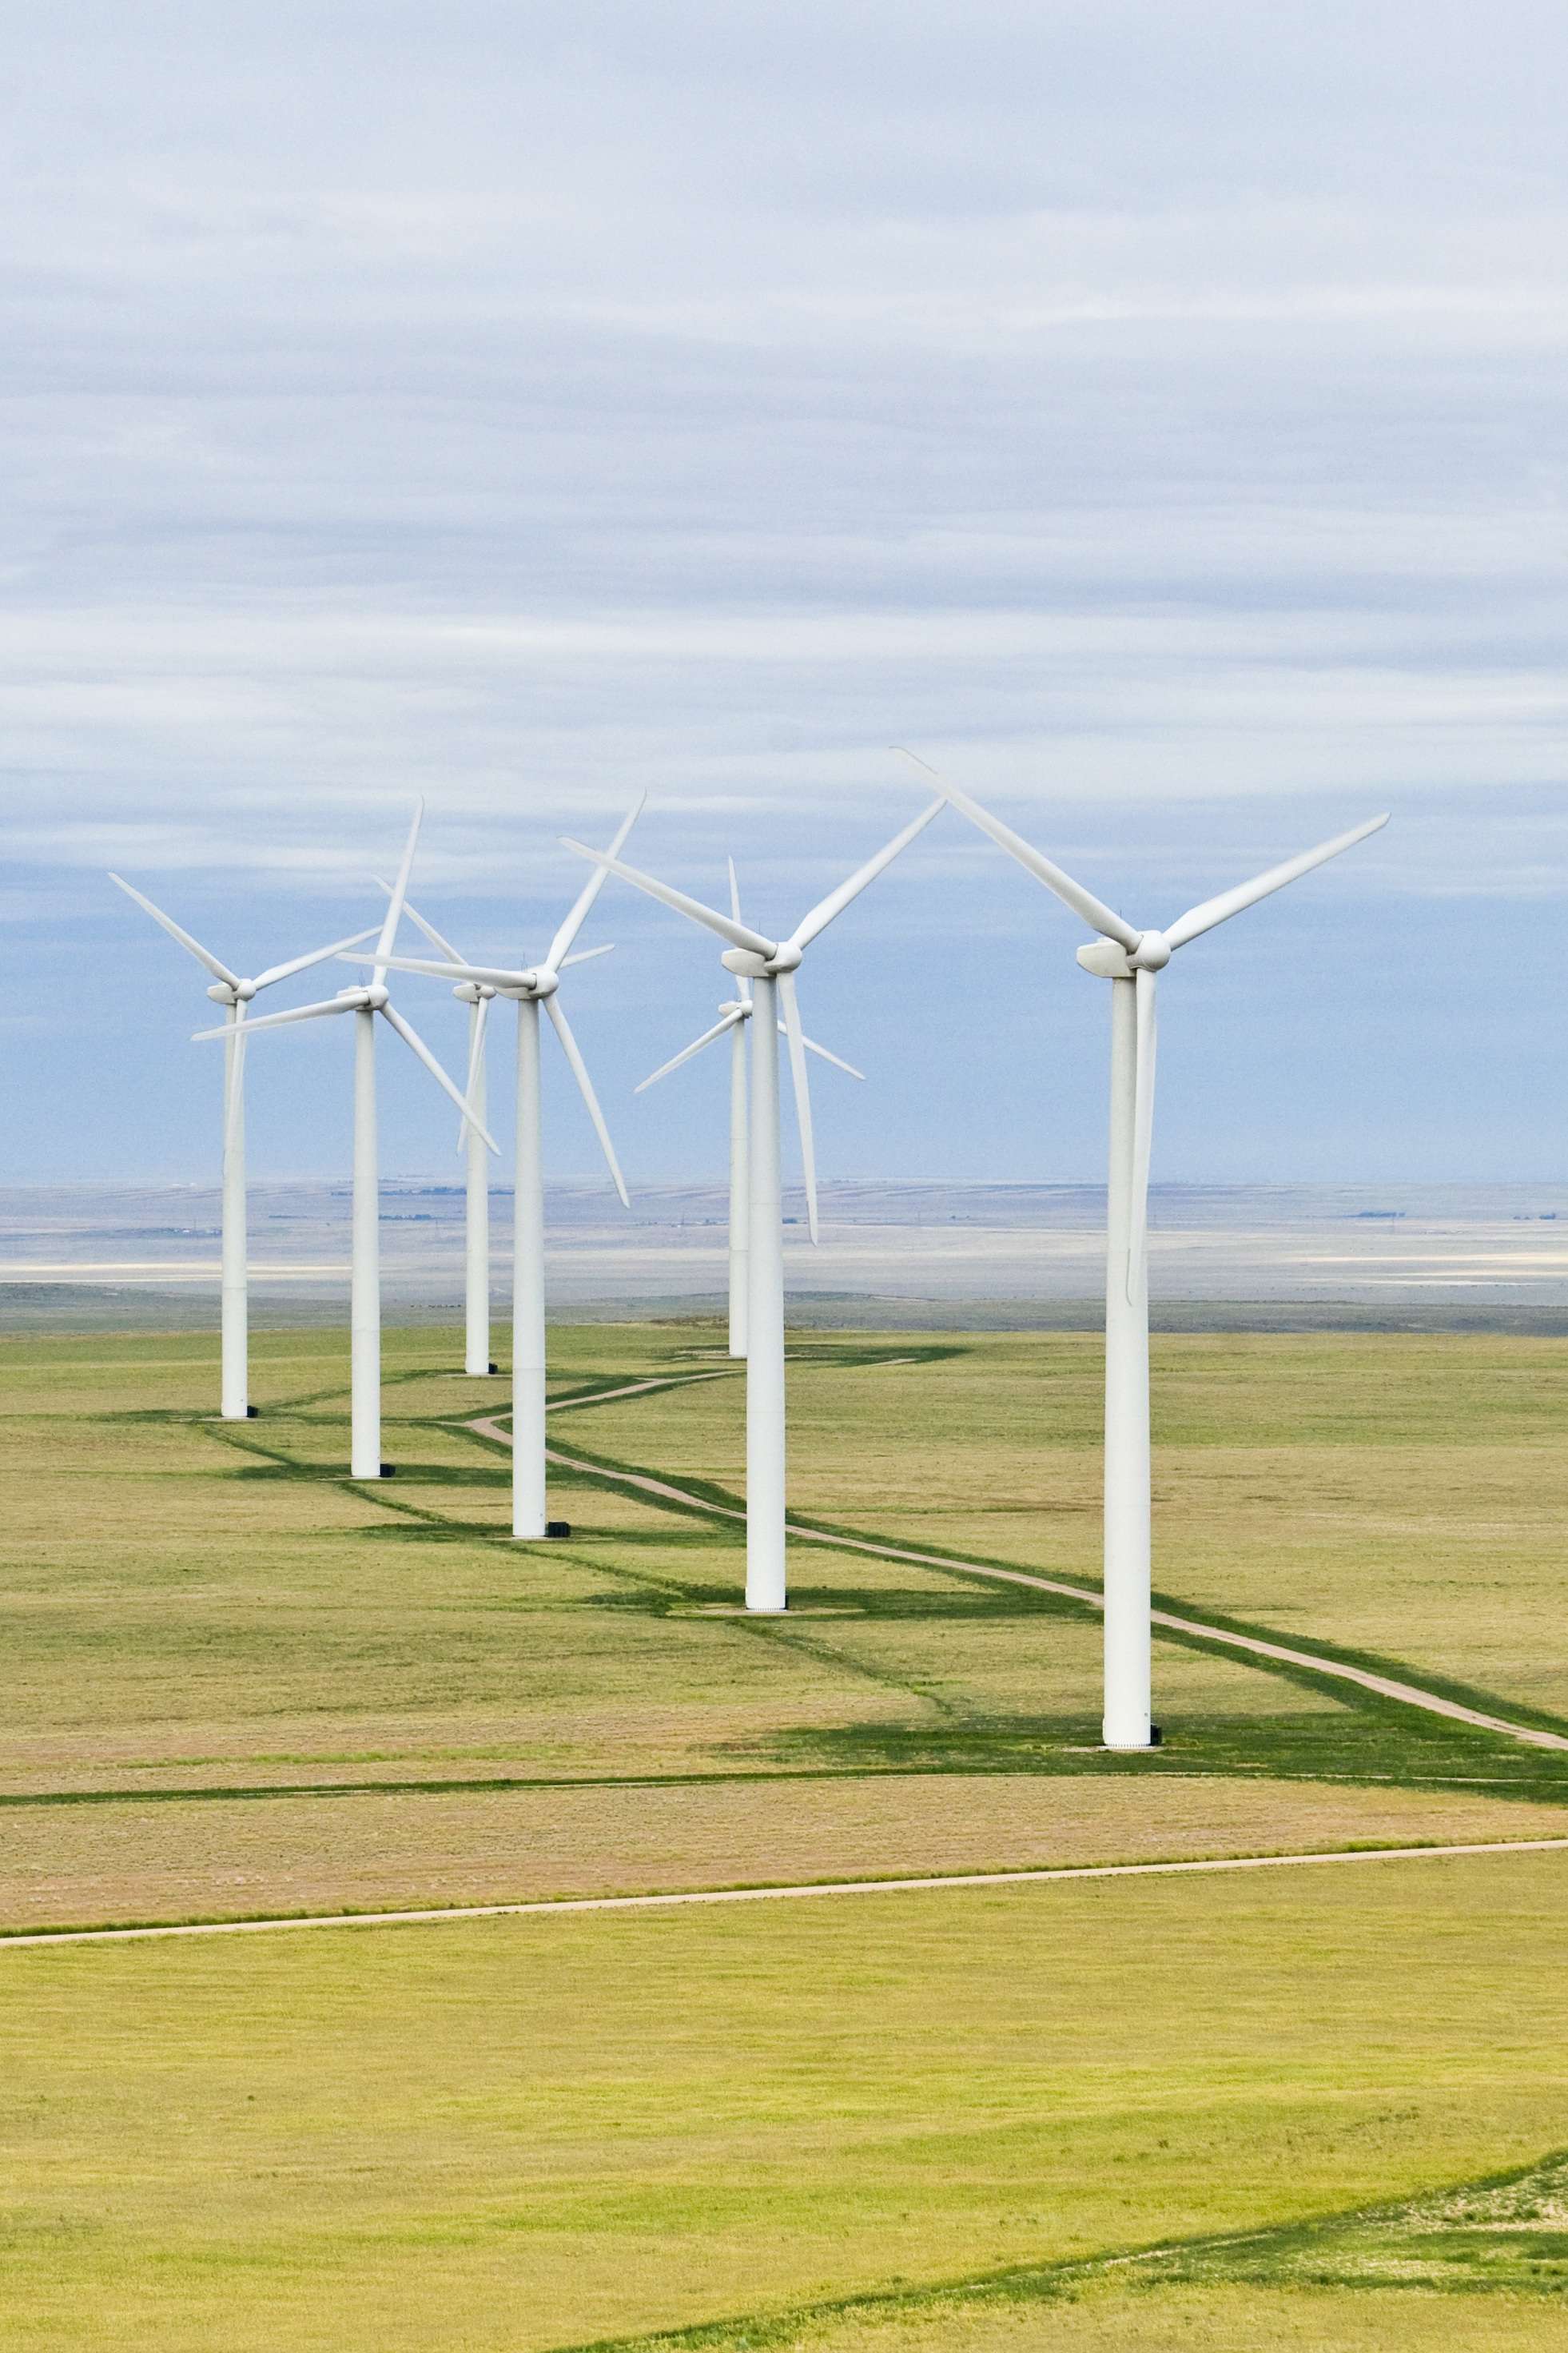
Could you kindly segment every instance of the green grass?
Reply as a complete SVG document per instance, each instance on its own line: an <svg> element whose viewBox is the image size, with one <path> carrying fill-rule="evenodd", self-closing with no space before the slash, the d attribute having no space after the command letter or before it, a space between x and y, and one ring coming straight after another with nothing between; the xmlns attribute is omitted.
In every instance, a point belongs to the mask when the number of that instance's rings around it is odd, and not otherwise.
<svg viewBox="0 0 1568 2353"><path fill-rule="evenodd" d="M1223 2232L1295 2222L1528 2163L1561 2131L1561 1862L1555 1857L1356 1865L1285 1884L1285 1875L829 1900L714 1914L550 1919L8 1956L0 2042L9 2194L5 2244L10 2342L54 2346L542 2348L735 2315L747 2316Z"/></svg>
<svg viewBox="0 0 1568 2353"><path fill-rule="evenodd" d="M1462 1336L1231 1335L1154 1339L1153 1380L1156 1582L1168 1598L1299 1639L1310 1635L1568 1718L1568 1657L1557 1639L1562 1529L1568 1514L1568 1345L1560 1340ZM792 1451L804 1473L795 1498L812 1514L1095 1582L1099 1572L1099 1344L1084 1335L976 1335L938 1366L879 1370L832 1364L828 1344L806 1344L800 1361L822 1358L791 1390ZM742 1474L742 1426L718 1388L625 1401L572 1434L639 1461L682 1461L732 1490Z"/></svg>
<svg viewBox="0 0 1568 2353"><path fill-rule="evenodd" d="M552 2348L699 2327L695 2344L886 2348L1437 2346L1429 2310L1460 2293L1477 2346L1563 2343L1555 2174L1515 2192L1494 2179L1562 2144L1558 1856L1202 1879L235 1940L222 1944L0 1952L0 2289L10 2343L52 2347ZM704 1614L741 1590L741 1529L572 1472L555 1481L570 1542L512 1546L506 1456L465 1426L506 1406L505 1386L449 1377L449 1335L387 1335L386 1484L346 1481L346 1354L336 1333L262 1335L252 1425L212 1421L213 1347L202 1336L29 1338L0 1345L7 1698L0 1736L0 1929L1568 1832L1568 1760L1191 1640L1156 1643L1163 1751L1130 1759L1098 1752L1099 1622L1082 1605L947 1570L800 1546L784 1621ZM1563 1722L1568 1701L1557 1598L1568 1345L1542 1339L1311 1336L1158 1341L1157 1579L1173 1607L1379 1665L1520 1720ZM1094 1585L1098 1572L1098 1350L1079 1335L806 1338L792 1365L792 1499L811 1524ZM743 1392L732 1377L595 1405L622 1381L714 1369L715 1329L600 1326L552 1334L553 1439L586 1462L653 1471L720 1502L741 1488Z"/></svg>
<svg viewBox="0 0 1568 2353"><path fill-rule="evenodd" d="M1162 1752L1118 1760L1098 1752L1099 1623L1088 1608L1030 1589L815 1546L795 1548L793 1618L778 1622L703 1614L741 1588L740 1527L637 1497L582 1470L556 1478L573 1540L522 1551L509 1543L506 1454L466 1426L477 1410L505 1411L505 1385L452 1378L446 1335L389 1335L386 1431L398 1478L366 1490L343 1479L344 1355L336 1334L268 1335L257 1344L258 1422L235 1428L210 1419L211 1346L194 1338L14 1342L0 1352L0 1425L11 1505L3 1576L10 1681L0 1745L0 1927L449 1902L805 1876L1247 1851L1304 1843L1507 1834L1522 1801L1552 1826L1568 1797L1568 1759L1422 1715L1302 1670L1263 1669L1198 1641L1157 1643ZM804 1517L1092 1582L1096 1353L1076 1336L807 1340L793 1348L794 1492ZM694 1493L734 1502L744 1398L706 1330L638 1326L556 1333L553 1434L583 1461L672 1472ZM1378 1387L1407 1442L1426 1414L1429 1490L1464 1428L1478 1447L1502 1396L1514 1416L1536 1414L1552 1343L1329 1343L1347 1388ZM1331 1411L1324 1343L1255 1343L1236 1417L1274 1444L1298 1395L1303 1428L1263 1544L1287 1547L1319 1504ZM1190 1482L1220 1459L1213 1420L1235 1402L1205 1341L1165 1343L1165 1400L1191 1443L1161 1451ZM1458 1641L1427 1562L1431 1522L1401 1490L1413 1536L1387 1580L1415 1643ZM1386 1648L1369 1656L1526 1719L1544 1711ZM1529 1571L1523 1604L1470 1592L1470 1618L1533 1627L1538 1670L1551 1644L1531 1613ZM633 1379L721 1377L606 1404L585 1402ZM1356 1585L1356 1548L1319 1543L1319 1576ZM1321 1624L1289 1631L1354 1656L1328 1606ZM538 1794L564 1786L608 1794L575 1812ZM1526 1385L1499 1376L1518 1346L1535 1367ZM1436 1348L1471 1409L1432 1376ZM1046 1783L1083 1784L1071 1804Z"/></svg>
<svg viewBox="0 0 1568 2353"><path fill-rule="evenodd" d="M1568 2327L1568 2156L1561 2153L1469 2183L1327 2217L1198 2237L1176 2245L997 2269L969 2280L863 2295L622 2339L617 2353L737 2353L738 2348L894 2348L934 2342L965 2348L991 2344L1090 2346L1146 2337L1226 2345L1435 2344L1452 2341L1454 2306L1429 2308L1432 2296L1465 2297L1465 2343L1560 2344Z"/></svg>

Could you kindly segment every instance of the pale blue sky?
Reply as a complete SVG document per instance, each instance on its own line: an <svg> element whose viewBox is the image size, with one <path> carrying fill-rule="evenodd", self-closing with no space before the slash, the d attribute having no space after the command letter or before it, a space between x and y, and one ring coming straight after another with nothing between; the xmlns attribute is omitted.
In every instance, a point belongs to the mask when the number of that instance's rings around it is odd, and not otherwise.
<svg viewBox="0 0 1568 2353"><path fill-rule="evenodd" d="M9 871L0 890L0 1056L12 1176L206 1176L216 1134L195 972L100 877L116 864L237 963L256 965L354 923L417 790L430 802L420 901L490 953L540 945L575 875L555 836L600 829L646 786L639 858L709 893L733 848L763 924L793 916L920 805L888 744L911 741L1143 923L1384 806L1395 824L1342 864L1183 955L1165 990L1158 1174L1189 1179L1561 1176L1562 1023L1540 940L1563 927L1568 180L1560 118L1568 24L1547 5L1063 5L653 0L653 5L81 4L10 27L0 98L7 398L1 406L0 716ZM823 942L805 977L809 1026L872 1074L816 1089L823 1166L837 1173L1083 1179L1102 1163L1104 991L1075 971L1072 919L951 816ZM579 977L577 1022L633 1177L708 1172L721 1151L720 1059L631 1103L629 1085L710 1018L721 977L701 937L612 888L595 930L621 950ZM258 1044L252 1149L258 1169L334 1175L346 1165L347 1044L331 1026ZM444 1167L449 1123L427 1082L385 1057L388 1167ZM561 1175L592 1166L587 1125L562 1089L549 1159ZM456 1060L457 1012L411 981L406 1007Z"/></svg>

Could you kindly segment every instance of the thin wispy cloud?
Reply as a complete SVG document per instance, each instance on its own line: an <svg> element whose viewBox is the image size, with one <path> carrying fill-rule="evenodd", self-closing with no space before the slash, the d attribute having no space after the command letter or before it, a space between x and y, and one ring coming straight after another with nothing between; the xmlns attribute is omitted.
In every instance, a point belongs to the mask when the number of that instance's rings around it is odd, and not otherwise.
<svg viewBox="0 0 1568 2353"><path fill-rule="evenodd" d="M905 740L1154 902L1392 804L1399 824L1316 901L1336 937L1568 894L1568 834L1553 814L1568 772L1568 470L1557 428L1568 384L1568 183L1559 113L1568 25L1536 0L1484 16L1441 0L1281 5L851 0L782 10L761 0L303 5L84 3L11 26L0 106L8 398L0 410L8 554L0 568L0 792L24 902L69 904L108 862L195 892L275 892L287 932L353 896L416 790L431 803L421 887L523 936L570 870L555 834L605 825L645 786L658 858L690 873L735 846L753 866L851 856L916 805L889 744ZM1026 921L973 844L942 827L865 918L865 941L919 937L922 889L1005 938ZM638 910L615 918L633 947L659 930Z"/></svg>

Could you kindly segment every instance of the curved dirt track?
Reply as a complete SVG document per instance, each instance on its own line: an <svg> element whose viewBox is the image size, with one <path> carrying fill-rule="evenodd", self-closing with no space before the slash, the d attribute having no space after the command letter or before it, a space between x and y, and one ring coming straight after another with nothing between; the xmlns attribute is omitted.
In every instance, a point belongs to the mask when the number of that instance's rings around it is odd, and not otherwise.
<svg viewBox="0 0 1568 2353"><path fill-rule="evenodd" d="M1378 1672L1284 1643L1220 1627L1198 1619L1155 1608L1151 1614L1152 1625L1273 1662L1302 1668L1328 1678L1352 1683L1376 1695L1542 1749L1568 1753L1568 1736L1506 1719ZM1033 1573L927 1554L873 1539L828 1533L786 1521L786 1530L794 1540L1043 1590L1100 1611L1104 1600L1099 1590ZM719 1518L744 1523L744 1507L718 1504L650 1474L612 1470L551 1447L547 1459L576 1472ZM614 1390L552 1400L547 1411L568 1410L726 1376L722 1370L660 1377ZM510 1431L493 1417L479 1417L466 1425L477 1434L510 1449Z"/></svg>

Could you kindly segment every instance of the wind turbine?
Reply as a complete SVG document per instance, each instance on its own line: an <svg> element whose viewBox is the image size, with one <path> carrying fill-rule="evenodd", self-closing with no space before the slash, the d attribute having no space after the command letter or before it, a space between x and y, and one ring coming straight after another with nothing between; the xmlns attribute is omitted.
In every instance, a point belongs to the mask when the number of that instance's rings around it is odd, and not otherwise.
<svg viewBox="0 0 1568 2353"><path fill-rule="evenodd" d="M567 846L731 943L721 960L738 979L752 983L749 1113L749 1292L747 1334L747 1545L745 1607L752 1612L777 1613L787 1608L785 1546L785 1394L781 1162L777 1037L782 1028L788 1040L811 1240L818 1240L815 1155L805 1050L794 977L811 942L942 812L945 799L939 799L807 913L786 941L775 941L607 854L569 840Z"/></svg>
<svg viewBox="0 0 1568 2353"><path fill-rule="evenodd" d="M529 1542L568 1530L546 1518L545 1439L545 1332L542 1146L539 1008L542 1003L581 1091L622 1204L629 1207L627 1191L585 1064L556 997L563 969L609 952L607 945L574 955L568 953L604 882L602 868L583 888L538 965L517 969L468 964L455 955L437 960L387 956L387 964L398 970L458 980L514 1001L517 1008L517 1063L512 1364L513 1397L513 1537ZM622 846L643 804L640 798L624 820L612 843L612 854ZM483 1054L483 1025L477 1023L473 1062Z"/></svg>
<svg viewBox="0 0 1568 2353"><path fill-rule="evenodd" d="M1189 909L1163 930L1139 930L964 793L937 778L952 804L1009 853L1100 936L1076 952L1080 967L1111 982L1110 1113L1108 1199L1104 1479L1104 1745L1110 1749L1144 1749L1156 1744L1151 1697L1151 1507L1147 1211L1154 1095L1157 977L1175 951L1379 830L1389 819L1382 814Z"/></svg>
<svg viewBox="0 0 1568 2353"><path fill-rule="evenodd" d="M354 1014L353 1145L351 1291L351 1477L368 1481L389 1474L381 1459L381 1392L379 1258L379 1198L375 1083L376 1016L381 1016L426 1067L468 1122L479 1126L491 1151L497 1147L440 1063L390 1002L384 977L405 900L424 807L417 802L391 902L380 927L370 985L344 990L331 999L237 1023L232 1033L241 1044L252 1033L316 1018ZM225 1029L195 1033L200 1042L231 1035Z"/></svg>
<svg viewBox="0 0 1568 2353"><path fill-rule="evenodd" d="M729 1355L742 1359L747 1353L749 1170L745 1027L753 1011L750 982L738 976L735 996L720 1006L721 1020L644 1080L633 1092L640 1094L727 1033L731 1040L729 1247ZM865 1074L805 1035L803 1048L859 1081ZM731 915L737 923L741 920L740 896L733 858L728 860Z"/></svg>
<svg viewBox="0 0 1568 2353"><path fill-rule="evenodd" d="M206 996L226 1008L222 1165L220 1354L220 1418L235 1419L249 1419L247 1350L247 1246L244 1091L244 1008L262 990L375 936L376 926L266 969L253 979L236 973L122 877L110 871L109 878L214 976Z"/></svg>

